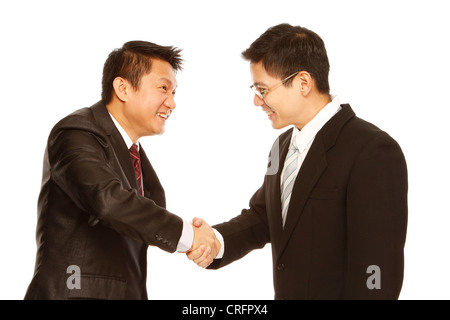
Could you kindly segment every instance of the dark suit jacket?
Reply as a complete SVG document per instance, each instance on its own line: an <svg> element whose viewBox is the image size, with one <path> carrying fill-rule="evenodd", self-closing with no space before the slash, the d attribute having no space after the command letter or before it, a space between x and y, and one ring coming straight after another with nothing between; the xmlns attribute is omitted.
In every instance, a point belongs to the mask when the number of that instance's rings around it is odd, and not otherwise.
<svg viewBox="0 0 450 320"><path fill-rule="evenodd" d="M342 105L342 110L329 120L318 133L304 161L294 184L285 226L283 231L281 215L280 176L292 133L292 128L279 136L280 168L275 175L266 175L263 184L250 200L250 207L228 222L214 226L224 237L224 258L215 260L209 268L220 268L242 257L254 249L261 248L270 241L272 247L275 299L397 299L402 286L403 274L403 254L407 225L407 171L404 156L399 146L390 136L373 125L356 117L349 105ZM379 266L379 272L373 272L370 266ZM371 287L378 282L380 289Z"/></svg>
<svg viewBox="0 0 450 320"><path fill-rule="evenodd" d="M44 158L42 186L38 201L37 254L34 276L24 299L64 299L71 298L116 299L147 299L146 283L147 257L147 246L153 245L169 252L175 252L182 230L182 219L165 209L165 194L157 176L142 148L140 152L143 173L144 197L137 194L138 187L131 158L126 145L111 119L104 103L100 101L91 107L78 110L59 122L50 133ZM66 283L73 274L68 267L73 265L79 267L81 275L80 288L76 289Z"/></svg>

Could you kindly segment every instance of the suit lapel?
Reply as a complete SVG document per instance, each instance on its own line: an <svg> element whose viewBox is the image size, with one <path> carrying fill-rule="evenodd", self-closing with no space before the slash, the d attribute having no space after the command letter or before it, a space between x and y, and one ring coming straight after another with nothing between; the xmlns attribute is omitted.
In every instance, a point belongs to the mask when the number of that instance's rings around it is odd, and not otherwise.
<svg viewBox="0 0 450 320"><path fill-rule="evenodd" d="M135 189L139 191L139 188L135 172L133 165L133 161L130 155L129 149L127 147L119 131L116 128L111 135L111 142L113 146L115 152L120 163L120 165L128 180L131 186Z"/></svg>
<svg viewBox="0 0 450 320"><path fill-rule="evenodd" d="M308 199L310 194L327 165L324 148L322 140L322 136L318 133L301 167L294 184L287 214L281 242L281 248L285 247L296 224L303 212L303 209Z"/></svg>
<svg viewBox="0 0 450 320"><path fill-rule="evenodd" d="M114 152L122 170L131 187L139 190L138 184L130 154L126 144L111 118L106 107L102 101L101 101L90 107L98 124L102 127L106 134L110 139ZM164 190L141 144L140 146L140 151L141 165L143 177L143 184L144 196L153 200L158 205L164 207L166 206Z"/></svg>
<svg viewBox="0 0 450 320"><path fill-rule="evenodd" d="M151 199L158 205L165 208L166 206L165 197L165 193L160 181L145 152L140 144L140 153L142 173L143 174L144 196Z"/></svg>
<svg viewBox="0 0 450 320"><path fill-rule="evenodd" d="M290 129L284 134L280 137L276 143L279 143L278 149L279 151L279 158L278 162L279 166L276 174L267 177L268 188L269 194L277 195L269 197L267 202L269 207L267 211L270 213L268 219L270 219L269 224L271 226L273 235L272 245L277 246L282 235L283 229L282 225L281 210L281 189L280 185L281 173L283 169L285 159L287 155L289 145L292 134L293 129ZM271 152L271 159L274 156Z"/></svg>
<svg viewBox="0 0 450 320"><path fill-rule="evenodd" d="M140 190L139 189L130 154L128 149L122 137L113 122L104 103L101 101L91 107L94 116L97 122L104 130L106 134L110 139L113 149L121 168L129 183L131 187L135 188L136 190Z"/></svg>
<svg viewBox="0 0 450 320"><path fill-rule="evenodd" d="M355 114L348 104L341 105L342 109L335 116L331 118L317 134L295 180L288 210L284 229L280 233L276 232L276 239L280 239L278 246L278 252L280 256L288 242L291 235L302 214L311 193L327 166L326 154L328 150L334 146L340 131L343 127ZM279 204L279 208L275 208L280 220L279 224L281 229L281 201L280 178L290 139L287 139L287 144L283 143L283 149L279 148L282 155L281 166L277 181L277 185L272 188L278 188L276 194L276 199L272 199L274 202ZM276 225L276 231L278 228L278 221Z"/></svg>

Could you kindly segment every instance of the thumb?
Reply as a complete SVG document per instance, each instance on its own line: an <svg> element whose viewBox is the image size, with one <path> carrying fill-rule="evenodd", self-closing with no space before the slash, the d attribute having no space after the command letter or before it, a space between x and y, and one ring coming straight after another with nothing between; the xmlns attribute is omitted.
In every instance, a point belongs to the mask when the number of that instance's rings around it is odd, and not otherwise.
<svg viewBox="0 0 450 320"><path fill-rule="evenodd" d="M203 223L203 219L196 217L195 217L192 222L195 227L201 227Z"/></svg>

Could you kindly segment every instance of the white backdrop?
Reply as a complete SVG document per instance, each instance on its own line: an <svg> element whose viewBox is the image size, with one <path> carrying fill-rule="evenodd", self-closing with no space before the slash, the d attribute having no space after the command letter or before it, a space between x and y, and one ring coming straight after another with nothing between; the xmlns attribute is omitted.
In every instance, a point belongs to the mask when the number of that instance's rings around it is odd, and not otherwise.
<svg viewBox="0 0 450 320"><path fill-rule="evenodd" d="M128 40L146 40L164 45L174 45L183 49L184 69L178 76L177 107L166 126L164 135L140 139L166 190L168 209L188 220L198 215L213 224L228 220L240 213L263 180L268 153L275 138L282 132L272 129L266 115L253 105L253 96L248 87L251 82L248 63L241 59L240 52L269 27L282 22L304 26L318 33L325 41L331 65L330 82L332 94L340 94L341 101L350 103L358 115L385 130L399 142L406 156L409 172L409 221L405 255L405 275L401 299L449 299L449 207L450 182L447 121L450 62L448 9L446 1L331 1L87 1L3 1L0 5L0 66L1 120L0 133L2 152L0 167L2 180L0 194L0 299L22 299L33 274L35 255L36 204L41 182L42 160L48 134L57 121L74 110L92 105L100 99L102 67L108 53ZM270 245L219 271L204 270L195 266L182 254L170 254L153 247L149 248L148 289L150 299L273 299L271 252Z"/></svg>

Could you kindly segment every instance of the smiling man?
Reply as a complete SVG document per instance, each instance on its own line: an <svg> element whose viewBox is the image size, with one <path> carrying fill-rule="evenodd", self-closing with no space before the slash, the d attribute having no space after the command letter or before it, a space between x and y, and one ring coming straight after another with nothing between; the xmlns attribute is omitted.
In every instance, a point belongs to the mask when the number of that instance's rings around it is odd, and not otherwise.
<svg viewBox="0 0 450 320"><path fill-rule="evenodd" d="M328 82L329 64L324 42L316 33L302 27L282 24L268 29L242 53L249 62L253 80L254 104L266 112L273 128L278 129L292 126L278 137L270 155L269 169L274 162L279 163L279 170L268 170L263 184L250 200L250 206L238 216L214 227L223 237L223 249L209 267L214 269L223 267L270 242L272 250L275 299L397 299L401 290L403 277L403 253L407 224L407 172L405 160L400 147L386 132L356 116L349 104L341 104L339 97L330 95ZM198 250L188 253L189 258L204 268L214 258ZM201 226L201 219L193 223Z"/></svg>
<svg viewBox="0 0 450 320"><path fill-rule="evenodd" d="M24 299L146 299L147 247L152 245L169 252L185 252L200 245L215 256L220 246L212 230L206 224L201 228L193 228L191 224L166 210L165 193L156 174L139 142L140 137L162 134L171 113L175 108L174 96L177 86L176 71L180 69L182 61L178 49L141 41L131 41L111 53L104 64L102 86L102 100L90 107L78 110L57 123L50 133L44 158L43 177L38 203L38 218L36 238L38 246L34 276Z"/></svg>

